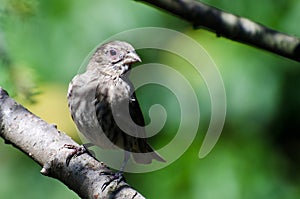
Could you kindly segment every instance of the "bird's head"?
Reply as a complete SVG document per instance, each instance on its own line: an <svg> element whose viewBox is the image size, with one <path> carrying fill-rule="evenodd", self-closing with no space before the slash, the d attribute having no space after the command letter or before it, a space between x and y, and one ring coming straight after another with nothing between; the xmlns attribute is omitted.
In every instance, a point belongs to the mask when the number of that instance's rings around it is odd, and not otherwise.
<svg viewBox="0 0 300 199"><path fill-rule="evenodd" d="M88 66L88 69L96 68L109 74L116 75L121 75L128 71L130 69L131 65L137 62L141 62L140 58L135 51L135 50L132 45L126 42L122 41L111 41L100 46L96 51L92 57Z"/></svg>

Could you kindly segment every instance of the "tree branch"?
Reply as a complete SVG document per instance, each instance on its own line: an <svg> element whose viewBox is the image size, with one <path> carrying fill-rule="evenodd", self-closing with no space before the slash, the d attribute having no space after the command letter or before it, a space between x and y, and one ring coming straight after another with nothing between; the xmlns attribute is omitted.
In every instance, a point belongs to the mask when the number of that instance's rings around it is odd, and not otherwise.
<svg viewBox="0 0 300 199"><path fill-rule="evenodd" d="M104 164L99 162L89 155L85 154L72 159L68 168L65 163L67 157L72 151L63 147L66 144L80 146L64 133L57 130L56 126L47 123L27 110L21 105L8 96L7 92L0 87L0 136L4 139L6 144L11 144L22 151L43 167L41 171L42 174L50 177L58 179L79 195L82 198L90 198L94 199L101 198L130 198L141 199L145 198L123 181L117 184L113 182L102 192L101 188L104 183L109 181L109 176L101 174L101 172L111 172Z"/></svg>
<svg viewBox="0 0 300 199"><path fill-rule="evenodd" d="M248 19L231 14L200 2L189 0L135 0L137 1L146 2L169 12L180 17L181 18L192 23L195 28L205 28L217 34L217 36L221 36L243 43L272 52L274 53L294 60L300 62L300 39L274 30L252 21Z"/></svg>

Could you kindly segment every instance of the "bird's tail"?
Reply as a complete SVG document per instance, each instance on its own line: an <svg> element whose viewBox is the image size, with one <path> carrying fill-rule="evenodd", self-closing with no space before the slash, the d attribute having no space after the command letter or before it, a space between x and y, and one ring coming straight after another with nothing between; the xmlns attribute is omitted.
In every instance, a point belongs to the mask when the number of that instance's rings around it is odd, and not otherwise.
<svg viewBox="0 0 300 199"><path fill-rule="evenodd" d="M163 157L162 157L156 152L153 149L150 145L146 144L146 145L143 151L145 152L133 153L132 154L134 161L140 164L150 164L152 161L154 159L161 162L166 162Z"/></svg>

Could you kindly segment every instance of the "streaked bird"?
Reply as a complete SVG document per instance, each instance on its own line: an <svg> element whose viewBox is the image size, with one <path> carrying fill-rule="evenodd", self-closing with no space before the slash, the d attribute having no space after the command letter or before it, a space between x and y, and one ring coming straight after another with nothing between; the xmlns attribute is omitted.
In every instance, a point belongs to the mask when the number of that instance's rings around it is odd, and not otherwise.
<svg viewBox="0 0 300 199"><path fill-rule="evenodd" d="M145 130L142 128L145 124L143 116L138 102L135 95L134 88L128 77L127 72L131 69L131 65L137 62L141 62L140 58L136 53L134 49L130 44L123 41L113 41L102 45L98 48L90 59L85 72L81 74L76 75L69 84L68 95L68 103L71 115L79 131L94 145L107 149L119 148L125 151L124 161L120 170L122 173L131 155L137 163L146 164L151 163L153 159L164 162L165 160L157 153L153 149L147 142Z"/></svg>

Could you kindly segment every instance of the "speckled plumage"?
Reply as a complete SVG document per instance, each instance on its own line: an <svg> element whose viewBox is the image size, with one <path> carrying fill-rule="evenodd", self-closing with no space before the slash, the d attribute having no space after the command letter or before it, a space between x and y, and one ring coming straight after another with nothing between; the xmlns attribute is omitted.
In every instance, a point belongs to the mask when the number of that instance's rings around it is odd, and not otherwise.
<svg viewBox="0 0 300 199"><path fill-rule="evenodd" d="M99 47L89 61L86 72L75 76L70 83L68 93L69 108L73 119L79 131L93 144L106 149L114 148L118 147L131 153L136 162L146 164L151 163L152 159L160 161L164 161L151 147L146 140L143 128L137 128L131 123L132 119L138 126L144 126L144 119L140 108L135 96L134 89L131 83L125 74L130 68L131 64L141 61L131 45L125 42L119 41L114 41L105 44ZM123 131L129 131L137 136L129 135Z"/></svg>

